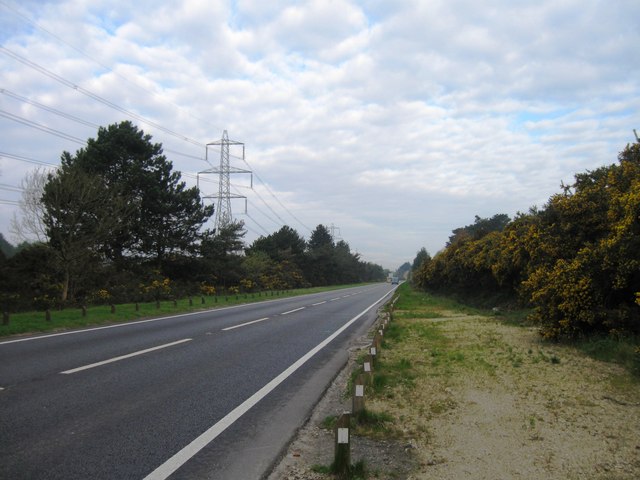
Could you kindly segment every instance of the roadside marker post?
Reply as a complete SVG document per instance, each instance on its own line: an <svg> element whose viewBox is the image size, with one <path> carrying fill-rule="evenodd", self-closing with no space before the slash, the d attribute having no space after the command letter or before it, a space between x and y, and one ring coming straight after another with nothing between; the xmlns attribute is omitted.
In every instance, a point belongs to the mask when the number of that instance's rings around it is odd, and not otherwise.
<svg viewBox="0 0 640 480"><path fill-rule="evenodd" d="M365 373L371 373L372 371L372 360L370 355L367 355L367 357L365 357L363 365L363 369Z"/></svg>
<svg viewBox="0 0 640 480"><path fill-rule="evenodd" d="M363 374L359 374L356 378L354 384L354 392L353 397L352 408L353 414L357 416L360 412L364 411L365 405L364 389L365 385L365 380Z"/></svg>
<svg viewBox="0 0 640 480"><path fill-rule="evenodd" d="M363 370L366 384L367 383L368 384L372 383L373 361L371 355L367 355L364 360L363 365Z"/></svg>
<svg viewBox="0 0 640 480"><path fill-rule="evenodd" d="M377 333L374 337L372 345L375 346L377 352L379 352L381 348L382 341L382 337L381 333Z"/></svg>
<svg viewBox="0 0 640 480"><path fill-rule="evenodd" d="M350 470L350 464L351 460L350 456L350 420L351 416L350 412L344 412L337 420L335 428L335 452L333 468L334 472L335 473L340 476L344 476L348 474Z"/></svg>

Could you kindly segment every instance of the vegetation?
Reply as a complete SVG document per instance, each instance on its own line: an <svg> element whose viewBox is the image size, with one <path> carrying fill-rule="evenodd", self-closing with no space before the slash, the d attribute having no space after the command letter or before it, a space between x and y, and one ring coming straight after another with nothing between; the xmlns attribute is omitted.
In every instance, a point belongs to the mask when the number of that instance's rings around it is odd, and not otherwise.
<svg viewBox="0 0 640 480"><path fill-rule="evenodd" d="M560 193L553 195L542 209L532 208L527 214L519 214L512 220L502 213L486 220L477 216L474 224L454 230L447 247L433 258L422 262L413 275L414 283L422 289L490 299L494 302L514 300L533 309L528 318L537 324L545 337L555 339L602 335L615 337L640 335L640 142L626 147L618 156L618 163L576 175L573 185L563 185Z"/></svg>
<svg viewBox="0 0 640 480"><path fill-rule="evenodd" d="M605 461L633 464L637 454L634 441L638 432L629 426L640 390L640 377L633 375L632 353L634 349L630 340L582 341L566 344L544 340L529 323L515 322L522 312L495 313L491 310L467 306L449 297L420 290L407 282L399 286L392 320L385 332L383 344L373 372L375 382L366 391L366 408L391 416L393 429L386 433L403 443L410 442L416 463L410 477L431 478L436 470L442 477L457 478L461 472L476 465L481 455L497 459L497 466L482 470L490 477L497 477L515 464L527 478L585 478ZM602 448L603 439L615 437L618 442L614 448ZM625 478L638 478L637 471L629 469ZM510 457L498 455L506 449L514 454ZM546 457L549 451L555 452L554 456Z"/></svg>
<svg viewBox="0 0 640 480"><path fill-rule="evenodd" d="M129 121L98 129L98 135L74 154L63 152L59 169L52 173L36 170L25 178L20 218L14 218L15 233L34 242L14 247L0 237L0 307L7 312L92 305L173 300L190 296L243 293L385 280L383 267L360 260L345 241L334 242L326 226L318 225L307 241L288 225L246 247L243 222L233 222L214 231L202 228L213 213L213 205L205 206L196 187L188 188L163 152L162 147Z"/></svg>

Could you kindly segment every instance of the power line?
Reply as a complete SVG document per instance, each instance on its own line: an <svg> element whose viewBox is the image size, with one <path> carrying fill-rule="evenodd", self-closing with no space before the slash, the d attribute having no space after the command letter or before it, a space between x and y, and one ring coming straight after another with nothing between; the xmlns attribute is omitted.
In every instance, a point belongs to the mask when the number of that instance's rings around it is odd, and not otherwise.
<svg viewBox="0 0 640 480"><path fill-rule="evenodd" d="M112 73L138 89L147 93L154 97L158 97L159 96L158 92L152 91L140 85L135 81L117 72L110 67L104 64L80 48L64 40L57 35L46 29L26 15L20 12L11 6L0 0L0 4L12 11L17 16L37 29L42 31L56 40L60 43L70 48L79 53L86 58L92 61L107 71ZM194 115L189 111L172 102L167 102L164 98L161 102L171 105L179 110L184 112L191 117L199 121L208 123L216 129L220 130L221 128L216 127L204 120Z"/></svg>
<svg viewBox="0 0 640 480"><path fill-rule="evenodd" d="M11 185L3 183L0 183L0 189L10 191L18 192L22 192L25 190L22 188Z"/></svg>
<svg viewBox="0 0 640 480"><path fill-rule="evenodd" d="M13 98L20 101L31 105L41 109L76 122L96 129L99 128L99 125L93 123L46 105L40 103L0 87L0 93Z"/></svg>
<svg viewBox="0 0 640 480"><path fill-rule="evenodd" d="M0 51L17 61L70 88L77 91L82 94L130 117L189 143L202 147L204 144L178 133L140 115L130 111L60 76L40 65L0 45Z"/></svg>
<svg viewBox="0 0 640 480"><path fill-rule="evenodd" d="M301 225L310 232L313 231L300 220L286 207L284 205L276 196L270 188L255 171L251 166L245 159L244 161L247 165L254 173L256 177L265 187L268 192L285 211L294 219ZM287 224L283 220L283 224Z"/></svg>
<svg viewBox="0 0 640 480"><path fill-rule="evenodd" d="M9 158L20 161L35 164L54 168L58 168L58 165L53 164L23 156L0 151L0 158L3 157Z"/></svg>
<svg viewBox="0 0 640 480"><path fill-rule="evenodd" d="M245 229L253 234L258 237L262 236L262 234L261 234L247 225L245 221L244 226Z"/></svg>
<svg viewBox="0 0 640 480"><path fill-rule="evenodd" d="M75 116L66 113L59 110L39 103L5 89L0 89L0 92L11 97L71 120L82 124L98 128L99 126ZM82 144L87 143L78 138L57 130L55 130L9 113L5 112L5 116L26 125L66 139L70 139ZM286 223L264 199L258 192L250 187L246 187L251 189L271 212L280 220L280 224L251 202L252 206L260 213L276 225L286 225ZM9 154L4 154L0 153L2 155L24 161L28 161L32 163L51 165L46 163ZM196 159L202 159L198 157L173 150L167 149L163 151ZM185 172L181 174L185 177L192 178L200 181L200 178L196 175ZM202 181L212 183L216 183L202 176ZM250 217L264 231L268 234L267 230ZM247 198L240 195L235 195L239 198ZM1 116L4 111L0 111ZM247 171L242 171L242 173L247 173ZM274 198L278 199L270 192Z"/></svg>
<svg viewBox="0 0 640 480"><path fill-rule="evenodd" d="M91 122L70 114L30 99L0 87L0 93L20 101L26 103L59 116L68 119L77 123L97 129L101 126ZM177 151L171 149L163 148L163 152L165 152L180 156L197 160L203 160L203 157Z"/></svg>
<svg viewBox="0 0 640 480"><path fill-rule="evenodd" d="M259 193L257 190L253 189L252 190L256 195L271 212L277 217L281 224L281 225L285 225L287 224L278 214L264 199Z"/></svg>
<svg viewBox="0 0 640 480"><path fill-rule="evenodd" d="M259 213L273 223L279 227L281 227L285 224L280 223L276 221L262 210L254 203L251 200L247 199L249 205Z"/></svg>
<svg viewBox="0 0 640 480"><path fill-rule="evenodd" d="M0 109L0 116L7 118L16 122L42 131L59 137L60 138L78 143L84 145L86 141L52 128L45 126L10 113Z"/></svg>
<svg viewBox="0 0 640 480"><path fill-rule="evenodd" d="M264 231L267 236L271 234L259 223L250 215L249 216L248 212L245 212L244 216L245 215L255 223L258 227ZM253 232L254 234L257 232Z"/></svg>
<svg viewBox="0 0 640 480"><path fill-rule="evenodd" d="M185 136L118 105L60 76L40 65L0 45L0 49L7 55L17 61L64 85L77 91L82 94L130 117L160 130L179 139L198 146L207 146L197 141ZM7 112L0 114L15 121L60 137L69 140L82 144L87 143L78 138L11 114ZM12 92L5 90L1 92L12 97L82 124L95 127L96 125L64 112L28 99ZM256 177L264 186L273 199L295 220L307 230L312 230L306 225L283 204L266 183L256 172ZM264 199L254 190L260 199L274 214L283 224L287 224ZM174 151L166 150L172 153L200 160L203 158ZM230 156L240 159L250 168L251 167L244 157ZM94 59L78 49L84 55L102 65ZM222 149L219 154L225 155ZM54 38L58 38L49 32ZM127 78L122 78L129 82Z"/></svg>

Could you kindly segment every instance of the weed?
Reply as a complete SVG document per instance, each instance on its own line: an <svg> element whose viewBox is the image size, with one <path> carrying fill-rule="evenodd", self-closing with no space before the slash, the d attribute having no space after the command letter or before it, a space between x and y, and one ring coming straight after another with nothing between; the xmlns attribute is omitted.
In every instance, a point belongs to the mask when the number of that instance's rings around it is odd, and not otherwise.
<svg viewBox="0 0 640 480"><path fill-rule="evenodd" d="M330 415L326 417L325 417L320 424L320 428L327 430L331 430L334 428L337 421L338 417L337 415Z"/></svg>
<svg viewBox="0 0 640 480"><path fill-rule="evenodd" d="M321 465L317 464L315 464L311 466L311 471L313 472L327 475L332 473L332 470L330 466Z"/></svg>
<svg viewBox="0 0 640 480"><path fill-rule="evenodd" d="M622 338L610 336L593 336L579 340L575 344L576 348L592 358L605 362L622 364L629 371L640 378L640 337Z"/></svg>
<svg viewBox="0 0 640 480"><path fill-rule="evenodd" d="M430 405L430 411L434 414L440 414L452 410L456 408L457 404L453 399L445 399L447 400L437 401Z"/></svg>
<svg viewBox="0 0 640 480"><path fill-rule="evenodd" d="M364 460L361 460L351 465L346 473L347 474L339 474L336 478L340 480L366 480L368 474L366 466ZM319 465L315 465L312 467L312 471L323 474L337 474L335 465L333 464L329 467Z"/></svg>
<svg viewBox="0 0 640 480"><path fill-rule="evenodd" d="M388 434L392 433L390 426L393 425L394 419L391 415L385 412L375 412L365 408L357 414L352 417L355 431L360 435L365 435Z"/></svg>

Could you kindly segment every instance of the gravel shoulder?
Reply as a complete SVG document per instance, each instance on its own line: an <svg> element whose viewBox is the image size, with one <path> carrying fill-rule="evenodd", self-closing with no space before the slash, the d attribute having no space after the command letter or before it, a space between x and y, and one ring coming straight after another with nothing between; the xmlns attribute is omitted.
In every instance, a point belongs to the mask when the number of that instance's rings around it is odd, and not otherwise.
<svg viewBox="0 0 640 480"><path fill-rule="evenodd" d="M352 461L364 460L371 479L558 479L628 480L640 478L640 383L619 366L596 361L567 346L542 342L535 329L504 323L499 317L471 315L442 311L432 318L406 318L400 311L395 321L403 331L402 336L388 341L382 351L382 361L387 365L410 364L410 382L394 383L373 398L367 398L367 409L390 414L394 420L386 436L374 438L354 437L352 443ZM350 398L345 396L349 374L354 370L359 351L368 344L364 337L361 345L354 346L347 367L339 374L268 479L317 480L332 477L312 470L315 465L329 466L333 458L333 433L320 427L325 418L350 409Z"/></svg>

